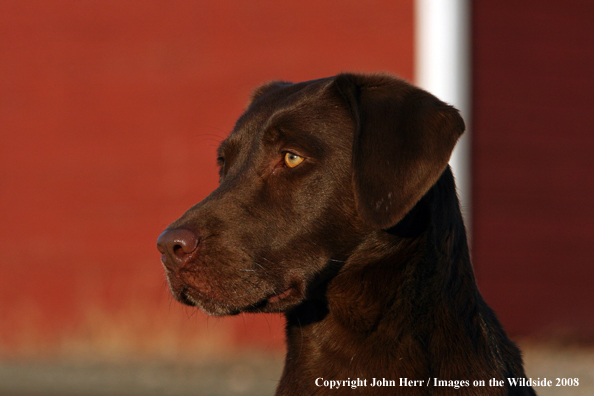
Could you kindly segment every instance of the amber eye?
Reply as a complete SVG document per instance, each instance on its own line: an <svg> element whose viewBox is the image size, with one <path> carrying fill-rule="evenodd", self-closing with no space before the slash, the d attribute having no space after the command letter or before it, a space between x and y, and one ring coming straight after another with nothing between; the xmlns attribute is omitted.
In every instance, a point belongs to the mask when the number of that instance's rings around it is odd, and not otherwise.
<svg viewBox="0 0 594 396"><path fill-rule="evenodd" d="M294 168L300 164L304 161L304 157L288 152L287 152L284 157L284 161L286 165L290 168Z"/></svg>

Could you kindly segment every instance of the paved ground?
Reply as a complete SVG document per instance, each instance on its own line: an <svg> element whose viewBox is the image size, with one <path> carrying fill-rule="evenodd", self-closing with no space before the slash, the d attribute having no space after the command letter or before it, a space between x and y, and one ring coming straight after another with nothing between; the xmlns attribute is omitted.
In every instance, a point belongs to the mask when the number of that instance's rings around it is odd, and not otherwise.
<svg viewBox="0 0 594 396"><path fill-rule="evenodd" d="M282 358L259 357L225 362L189 363L180 364L151 362L119 364L58 362L0 362L0 396L178 396L198 395L203 396L235 395L252 396L273 395L282 367ZM557 348L537 346L524 346L527 375L531 378L553 380L553 387L536 387L537 393L541 396L557 395L568 396L594 396L594 348ZM579 386L557 386L557 379L578 379Z"/></svg>
<svg viewBox="0 0 594 396"><path fill-rule="evenodd" d="M282 360L278 358L254 358L256 359L196 364L185 363L181 364L152 362L119 364L58 362L44 363L0 363L0 396L158 396L167 396L272 395L275 388L282 369Z"/></svg>
<svg viewBox="0 0 594 396"><path fill-rule="evenodd" d="M553 387L539 387L535 388L539 396L590 396L594 395L594 348L564 348L556 347L550 348L524 346L523 349L527 376L536 379L541 379L545 378L553 381ZM565 378L568 383L567 379L575 379L576 377L579 381L579 386L556 386L557 383L562 384Z"/></svg>

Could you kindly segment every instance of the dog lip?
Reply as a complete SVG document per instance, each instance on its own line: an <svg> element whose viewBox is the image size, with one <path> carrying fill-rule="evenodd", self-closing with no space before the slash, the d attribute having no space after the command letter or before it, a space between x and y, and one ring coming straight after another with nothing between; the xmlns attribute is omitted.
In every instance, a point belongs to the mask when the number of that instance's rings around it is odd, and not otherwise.
<svg viewBox="0 0 594 396"><path fill-rule="evenodd" d="M185 287L179 292L178 296L178 300L184 304L186 305L193 306L198 306L198 305L195 299L191 296L187 287Z"/></svg>
<svg viewBox="0 0 594 396"><path fill-rule="evenodd" d="M280 293L272 296L267 299L269 303L274 303L278 301L282 300L290 296L295 289L295 288L296 287L292 286Z"/></svg>

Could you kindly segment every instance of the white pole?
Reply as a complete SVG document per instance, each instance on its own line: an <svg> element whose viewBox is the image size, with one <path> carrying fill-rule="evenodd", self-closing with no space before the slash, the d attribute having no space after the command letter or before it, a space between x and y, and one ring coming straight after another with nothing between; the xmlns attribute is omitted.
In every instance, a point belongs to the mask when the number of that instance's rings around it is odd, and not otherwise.
<svg viewBox="0 0 594 396"><path fill-rule="evenodd" d="M471 217L471 192L470 143L470 10L469 0L415 0L415 74L416 84L448 103L459 109L466 123L467 129L464 135L458 143L450 161L457 182L458 192L467 229L470 235Z"/></svg>

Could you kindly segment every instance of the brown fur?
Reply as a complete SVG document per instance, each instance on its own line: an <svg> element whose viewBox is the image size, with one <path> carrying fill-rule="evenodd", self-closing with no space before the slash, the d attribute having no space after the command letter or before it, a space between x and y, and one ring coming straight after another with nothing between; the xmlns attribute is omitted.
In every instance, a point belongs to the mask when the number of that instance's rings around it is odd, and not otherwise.
<svg viewBox="0 0 594 396"><path fill-rule="evenodd" d="M521 356L477 290L453 179L447 160L465 125L457 111L426 92L391 76L345 74L302 83L271 82L254 91L248 108L219 149L220 186L198 205L191 208L159 237L158 243L172 292L179 301L199 307L211 315L229 315L244 312L283 312L287 320L287 357L277 395L535 395L530 387L510 387L506 378L524 378ZM367 380L367 386L332 388L315 385L317 380ZM306 159L293 169L286 166L283 160L286 151ZM433 378L446 381L469 381L468 387L434 386ZM396 386L370 387L373 378L395 380ZM423 386L400 387L400 378L425 381ZM504 387L488 386L491 379L506 380ZM473 380L485 380L486 386L473 387Z"/></svg>

